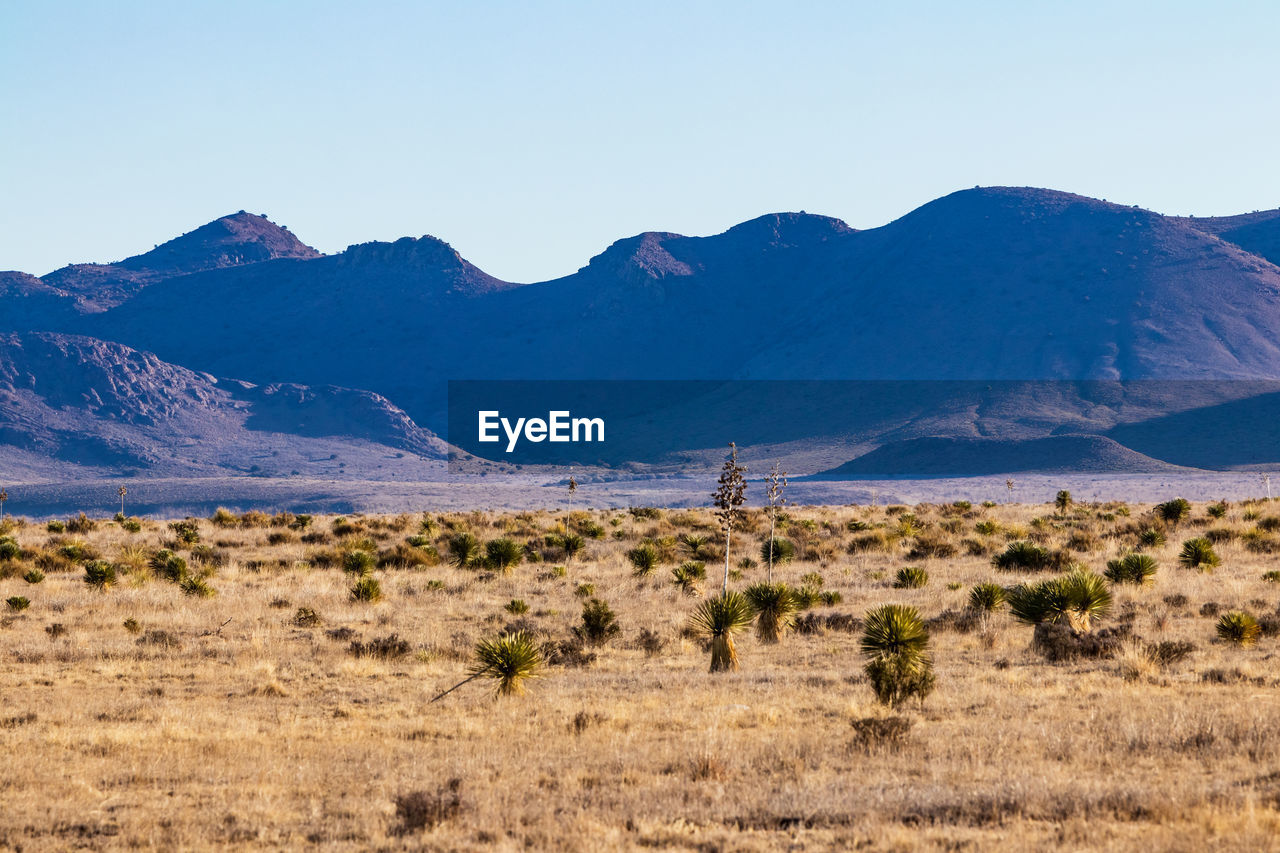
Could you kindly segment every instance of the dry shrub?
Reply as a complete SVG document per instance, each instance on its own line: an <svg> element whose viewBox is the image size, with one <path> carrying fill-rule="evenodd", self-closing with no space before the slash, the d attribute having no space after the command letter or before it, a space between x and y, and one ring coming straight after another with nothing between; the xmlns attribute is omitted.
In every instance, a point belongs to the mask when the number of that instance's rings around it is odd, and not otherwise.
<svg viewBox="0 0 1280 853"><path fill-rule="evenodd" d="M1067 661L1083 658L1110 658L1115 656L1132 632L1126 624L1090 633L1078 633L1065 624L1050 622L1041 622L1035 626L1033 637L1033 647L1047 659L1054 662Z"/></svg>
<svg viewBox="0 0 1280 853"><path fill-rule="evenodd" d="M399 836L435 827L445 821L455 818L462 812L463 806L460 792L461 780L453 777L443 786L434 791L415 791L396 796L394 800L396 816L400 822L393 832Z"/></svg>
<svg viewBox="0 0 1280 853"><path fill-rule="evenodd" d="M905 744L914 720L904 716L893 715L885 717L870 717L852 720L851 724L854 732L852 744L854 748L869 752L879 748L898 749Z"/></svg>

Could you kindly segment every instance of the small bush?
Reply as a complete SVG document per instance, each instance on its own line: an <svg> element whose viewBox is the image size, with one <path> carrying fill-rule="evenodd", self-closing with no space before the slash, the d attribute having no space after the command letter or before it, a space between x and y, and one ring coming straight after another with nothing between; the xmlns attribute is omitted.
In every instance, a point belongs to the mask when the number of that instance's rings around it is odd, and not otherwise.
<svg viewBox="0 0 1280 853"><path fill-rule="evenodd" d="M299 607L296 611L291 621L294 626L304 628L308 628L315 627L321 624L321 618L314 609L307 607Z"/></svg>
<svg viewBox="0 0 1280 853"><path fill-rule="evenodd" d="M448 546L451 562L459 568L464 568L472 565L478 561L480 552L480 545L478 539L472 534L464 531L454 534L448 541Z"/></svg>
<svg viewBox="0 0 1280 853"><path fill-rule="evenodd" d="M56 520L51 520L46 525L47 532L55 534L60 534L66 532L67 528L64 522Z"/></svg>
<svg viewBox="0 0 1280 853"><path fill-rule="evenodd" d="M130 617L125 619L122 624L126 631L135 635L141 633L142 627L140 623L134 618Z"/></svg>
<svg viewBox="0 0 1280 853"><path fill-rule="evenodd" d="M29 584L38 584L44 581L46 576L39 568L32 568L23 574L23 580Z"/></svg>
<svg viewBox="0 0 1280 853"><path fill-rule="evenodd" d="M0 537L0 561L9 561L17 558L21 556L21 549L16 540L10 537Z"/></svg>
<svg viewBox="0 0 1280 853"><path fill-rule="evenodd" d="M853 747L869 752L879 748L897 749L905 743L913 724L910 718L896 715L885 717L871 717L852 720L853 736Z"/></svg>
<svg viewBox="0 0 1280 853"><path fill-rule="evenodd" d="M606 602L593 598L584 604L581 624L572 630L575 635L586 643L596 646L602 645L618 634L621 630L614 613Z"/></svg>
<svg viewBox="0 0 1280 853"><path fill-rule="evenodd" d="M1114 560L1108 561L1104 576L1113 583L1128 583L1142 585L1150 582L1155 575L1158 567L1156 560L1148 554L1131 553Z"/></svg>
<svg viewBox="0 0 1280 853"><path fill-rule="evenodd" d="M433 792L416 791L394 797L395 813L401 825L395 829L395 834L404 835L432 828L441 823L456 817L462 812L462 804L460 794L461 780L456 777L447 782L445 786Z"/></svg>
<svg viewBox="0 0 1280 853"><path fill-rule="evenodd" d="M75 534L83 534L91 532L95 529L96 525L95 521L87 517L85 513L81 512L76 516L66 521L65 526L65 531Z"/></svg>
<svg viewBox="0 0 1280 853"><path fill-rule="evenodd" d="M627 551L626 556L633 566L633 574L638 577L648 576L653 572L659 561L659 551L652 542L646 542Z"/></svg>
<svg viewBox="0 0 1280 853"><path fill-rule="evenodd" d="M25 610L30 606L30 600L23 596L13 596L6 599L6 603L10 611L19 612Z"/></svg>
<svg viewBox="0 0 1280 853"><path fill-rule="evenodd" d="M373 639L366 643L358 641L351 642L348 652L357 657L371 657L386 660L390 660L402 657L410 651L410 644L393 633L385 637Z"/></svg>
<svg viewBox="0 0 1280 853"><path fill-rule="evenodd" d="M1156 506L1155 511L1158 517L1171 527L1175 527L1189 516L1191 509L1189 502L1182 498L1176 498Z"/></svg>
<svg viewBox="0 0 1280 853"><path fill-rule="evenodd" d="M503 607L507 612L516 615L521 615L527 613L529 609L528 604L522 599L513 599Z"/></svg>
<svg viewBox="0 0 1280 853"><path fill-rule="evenodd" d="M696 594L699 583L706 579L706 565L700 561L689 560L672 569L672 583L688 595Z"/></svg>
<svg viewBox="0 0 1280 853"><path fill-rule="evenodd" d="M183 593L190 596L201 597L212 597L217 595L217 590L208 584L203 578L193 575L189 575L180 582L179 586Z"/></svg>
<svg viewBox="0 0 1280 853"><path fill-rule="evenodd" d="M1138 540L1139 547L1148 549L1161 547L1166 543L1167 539L1163 530L1155 527L1144 529L1139 535Z"/></svg>
<svg viewBox="0 0 1280 853"><path fill-rule="evenodd" d="M927 585L929 578L928 572L924 569L920 567L904 567L898 571L892 587L899 588L922 588Z"/></svg>
<svg viewBox="0 0 1280 853"><path fill-rule="evenodd" d="M171 522L169 527L174 533L178 541L184 545L188 546L196 544L200 541L200 535L198 523L195 519L186 519L186 520Z"/></svg>
<svg viewBox="0 0 1280 853"><path fill-rule="evenodd" d="M1253 646L1256 642L1261 629L1252 614L1242 611L1232 611L1222 615L1216 624L1216 631L1219 638L1225 641L1244 647Z"/></svg>
<svg viewBox="0 0 1280 853"><path fill-rule="evenodd" d="M350 596L353 601L372 603L379 601L383 595L379 581L370 575L364 575L359 578L350 589Z"/></svg>
<svg viewBox="0 0 1280 853"><path fill-rule="evenodd" d="M973 610L984 612L994 612L1003 607L1006 599L1005 588L998 584L990 581L977 584L971 589L968 601L968 607Z"/></svg>
<svg viewBox="0 0 1280 853"><path fill-rule="evenodd" d="M487 542L485 547L486 557L486 563L491 568L509 574L515 566L520 563L524 555L524 549L516 542L509 538L504 537Z"/></svg>
<svg viewBox="0 0 1280 853"><path fill-rule="evenodd" d="M760 553L760 562L765 565L769 564L772 552L772 564L777 565L791 562L795 555L795 547L793 543L785 538L775 537L772 541L766 540L761 544Z"/></svg>
<svg viewBox="0 0 1280 853"><path fill-rule="evenodd" d="M1184 541L1179 557L1179 563L1188 568L1193 568L1203 571L1210 571L1221 562L1211 543L1206 538L1195 538Z"/></svg>
<svg viewBox="0 0 1280 853"><path fill-rule="evenodd" d="M117 575L115 567L110 563L103 561L90 561L85 566L84 583L99 590L104 590L117 582Z"/></svg>
<svg viewBox="0 0 1280 853"><path fill-rule="evenodd" d="M362 575L372 571L377 562L376 556L368 550L360 548L353 548L344 552L341 557L341 566L343 571L358 575Z"/></svg>
<svg viewBox="0 0 1280 853"><path fill-rule="evenodd" d="M1052 556L1047 549L1027 541L1016 541L1009 544L1003 552L995 556L992 561L995 568L1008 571L1018 570L1037 571L1049 568L1053 561Z"/></svg>

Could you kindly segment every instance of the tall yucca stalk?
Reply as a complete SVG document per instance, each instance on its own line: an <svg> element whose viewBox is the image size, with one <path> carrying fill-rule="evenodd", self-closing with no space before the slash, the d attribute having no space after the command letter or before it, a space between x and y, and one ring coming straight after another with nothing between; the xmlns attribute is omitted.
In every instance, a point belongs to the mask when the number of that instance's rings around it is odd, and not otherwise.
<svg viewBox="0 0 1280 853"><path fill-rule="evenodd" d="M741 519L743 515L742 507L745 502L745 479L746 467L738 464L736 443L730 442L730 454L723 467L716 490L712 495L715 508L715 515L725 536L725 559L722 592L727 594L728 588L731 532Z"/></svg>
<svg viewBox="0 0 1280 853"><path fill-rule="evenodd" d="M770 530L767 548L768 564L766 581L772 585L772 571L776 554L774 546L777 517L781 506L786 504L787 500L783 493L788 484L787 473L780 470L780 463L775 463L771 472L766 478L766 495L770 520Z"/></svg>
<svg viewBox="0 0 1280 853"><path fill-rule="evenodd" d="M710 671L714 673L738 669L738 658L732 636L747 627L751 622L754 614L750 603L743 594L735 592L724 592L720 595L706 600L696 608L690 619L690 623L695 632L710 641L712 657Z"/></svg>
<svg viewBox="0 0 1280 853"><path fill-rule="evenodd" d="M790 627L798 610L798 603L792 591L784 584L760 583L751 586L745 591L745 595L756 615L756 635L764 643L778 643L782 633Z"/></svg>

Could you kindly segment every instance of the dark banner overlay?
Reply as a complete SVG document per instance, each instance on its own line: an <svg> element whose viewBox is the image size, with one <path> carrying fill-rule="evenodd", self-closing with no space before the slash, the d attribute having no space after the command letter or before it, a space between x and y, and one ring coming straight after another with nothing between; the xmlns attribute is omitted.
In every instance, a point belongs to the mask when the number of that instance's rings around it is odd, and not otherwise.
<svg viewBox="0 0 1280 853"><path fill-rule="evenodd" d="M518 465L668 465L721 450L732 440L740 446L849 447L847 476L945 477L953 467L1022 470L1052 466L1129 470L1189 467L1219 470L1280 462L1280 382L1159 380L1127 381L801 381L621 380L541 381L470 380L449 382L447 442L473 457Z"/></svg>

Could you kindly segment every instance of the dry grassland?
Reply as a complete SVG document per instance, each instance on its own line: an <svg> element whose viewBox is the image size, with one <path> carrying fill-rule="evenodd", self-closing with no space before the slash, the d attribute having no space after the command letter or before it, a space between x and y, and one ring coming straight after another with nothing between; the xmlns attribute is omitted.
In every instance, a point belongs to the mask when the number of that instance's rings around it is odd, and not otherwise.
<svg viewBox="0 0 1280 853"><path fill-rule="evenodd" d="M1076 505L1061 513L1052 506L789 507L780 530L797 552L775 575L793 586L839 594L834 605L817 599L777 646L739 635L740 671L713 676L704 644L683 632L695 604L718 587L718 535L710 511L576 511L571 521L586 547L570 560L544 536L564 531L563 513L439 514L372 517L316 517L308 528L260 515L197 522L199 545L181 543L168 524L144 520L136 533L105 519L84 532L51 532L42 524L8 525L20 552L0 561L0 598L28 597L23 611L0 605L0 804L0 850L208 848L686 850L1272 849L1280 845L1280 674L1277 670L1278 585L1263 578L1280 564L1280 505L1233 504L1217 519L1200 503L1175 528L1154 518L1152 506ZM999 611L985 620L964 614L971 586L992 579L1005 585L1055 574L996 570L991 558L1023 538L1100 571L1151 527L1166 530L1167 542L1145 548L1160 564L1152 584L1116 586L1107 626L1129 630L1113 656L1052 661L1032 646L1032 628ZM886 601L914 605L929 620L937 686L925 703L879 706L862 671L860 617ZM491 680L479 678L434 704L432 697L466 677L476 643L516 622L532 629L554 660L521 696L495 698ZM511 573L450 564L449 542L460 530L529 547ZM572 641L589 591L612 607L622 631L598 647ZM343 555L361 547L379 555L380 602L352 601ZM680 535L704 535L708 579L690 596L671 583L671 569L689 557ZM148 565L166 542L216 594L189 594ZM1218 611L1249 610L1262 626L1256 646L1217 640ZM1182 567L1177 559L1184 539L1212 537L1222 563L1211 573ZM735 539L732 562L759 557L768 523L756 509ZM117 566L117 581L102 591L86 583L84 560L94 555ZM661 563L638 579L625 552L652 539ZM895 573L908 565L928 570L924 588L895 589ZM735 589L764 578L759 565L735 570ZM1179 661L1157 660L1158 643L1187 644ZM22 579L34 567L46 576L36 584Z"/></svg>

